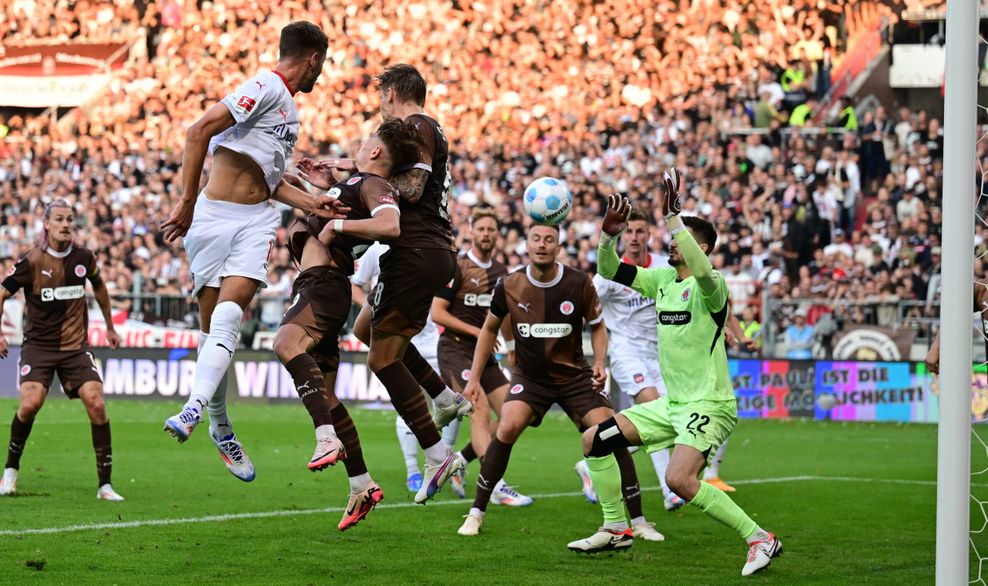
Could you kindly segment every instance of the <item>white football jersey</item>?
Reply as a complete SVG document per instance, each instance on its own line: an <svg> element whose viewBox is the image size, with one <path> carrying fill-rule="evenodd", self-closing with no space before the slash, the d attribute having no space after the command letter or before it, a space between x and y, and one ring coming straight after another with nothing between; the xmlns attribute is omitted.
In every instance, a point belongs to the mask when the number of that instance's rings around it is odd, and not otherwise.
<svg viewBox="0 0 988 586"><path fill-rule="evenodd" d="M235 125L211 139L208 152L212 155L219 146L251 157L261 169L271 193L273 193L286 171L299 136L300 124L298 112L287 83L278 73L267 71L258 74L245 82L221 101L230 111L236 121Z"/></svg>
<svg viewBox="0 0 988 586"><path fill-rule="evenodd" d="M375 241L366 251L357 262L357 267L355 273L351 278L351 282L359 287L365 287L372 291L380 272L380 257L389 250L389 246ZM422 331L412 338L411 342L416 346L422 356L431 362L435 362L440 334L438 328L431 318L430 314Z"/></svg>
<svg viewBox="0 0 988 586"><path fill-rule="evenodd" d="M609 344L612 350L625 351L644 351L651 354L657 347L657 320L654 299L645 297L630 288L618 283L604 278L596 274L593 280L602 308L602 315L610 336ZM651 253L648 267L659 267L659 258Z"/></svg>

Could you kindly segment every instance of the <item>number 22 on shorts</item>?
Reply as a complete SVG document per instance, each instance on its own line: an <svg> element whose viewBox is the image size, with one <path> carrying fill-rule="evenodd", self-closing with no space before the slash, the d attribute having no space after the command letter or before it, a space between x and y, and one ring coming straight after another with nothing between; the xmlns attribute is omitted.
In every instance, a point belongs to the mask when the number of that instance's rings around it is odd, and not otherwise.
<svg viewBox="0 0 988 586"><path fill-rule="evenodd" d="M687 424L686 429L695 436L698 433L706 434L703 428L710 422L710 417L705 415L701 415L695 412L690 414L690 419Z"/></svg>

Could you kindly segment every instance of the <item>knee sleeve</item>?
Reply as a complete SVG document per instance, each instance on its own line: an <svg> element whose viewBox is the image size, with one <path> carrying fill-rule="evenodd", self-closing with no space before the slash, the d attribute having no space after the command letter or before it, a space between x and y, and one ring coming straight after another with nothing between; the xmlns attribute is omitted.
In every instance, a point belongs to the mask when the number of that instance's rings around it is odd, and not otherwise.
<svg viewBox="0 0 988 586"><path fill-rule="evenodd" d="M603 457L613 453L620 449L624 449L632 445L622 434L614 417L611 417L597 426L596 432L593 438L593 442L590 450L587 455L590 457Z"/></svg>
<svg viewBox="0 0 988 586"><path fill-rule="evenodd" d="M231 301L224 301L215 307L210 320L210 332L207 343L221 345L231 353L235 350L237 344L243 312L239 305Z"/></svg>

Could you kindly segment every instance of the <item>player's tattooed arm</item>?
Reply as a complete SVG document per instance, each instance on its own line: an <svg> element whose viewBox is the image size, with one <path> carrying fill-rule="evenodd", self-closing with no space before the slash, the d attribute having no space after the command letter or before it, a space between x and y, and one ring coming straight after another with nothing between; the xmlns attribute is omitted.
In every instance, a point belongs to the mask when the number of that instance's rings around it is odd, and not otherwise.
<svg viewBox="0 0 988 586"><path fill-rule="evenodd" d="M391 183L398 189L401 200L410 203L416 203L421 199L429 174L427 170L415 167L392 178Z"/></svg>

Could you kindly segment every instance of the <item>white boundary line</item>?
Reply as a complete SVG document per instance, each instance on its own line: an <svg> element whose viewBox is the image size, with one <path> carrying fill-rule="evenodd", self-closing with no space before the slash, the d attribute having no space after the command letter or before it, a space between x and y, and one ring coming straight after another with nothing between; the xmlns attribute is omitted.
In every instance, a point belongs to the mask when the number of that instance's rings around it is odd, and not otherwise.
<svg viewBox="0 0 988 586"><path fill-rule="evenodd" d="M282 510L261 512L237 513L196 517L138 520L125 522L89 523L58 527L5 530L0 530L0 536L46 535L85 531L205 523L250 519L303 516L316 514L339 513L344 511L345 507L329 507L314 509ZM804 475L796 476L740 480L732 480L731 483L739 486L811 481L850 482L935 486L937 482L930 480L882 479L851 477L837 477ZM583 496L581 491L529 495L535 500ZM469 502L465 500L446 500L430 502L427 507L460 506L466 508ZM376 509L401 509L423 506L410 502L377 504ZM645 487L641 491L648 492L659 491L660 487Z"/></svg>

